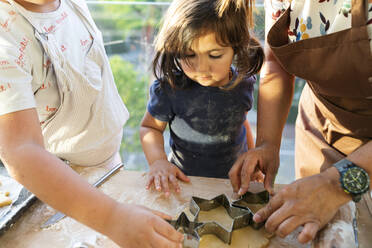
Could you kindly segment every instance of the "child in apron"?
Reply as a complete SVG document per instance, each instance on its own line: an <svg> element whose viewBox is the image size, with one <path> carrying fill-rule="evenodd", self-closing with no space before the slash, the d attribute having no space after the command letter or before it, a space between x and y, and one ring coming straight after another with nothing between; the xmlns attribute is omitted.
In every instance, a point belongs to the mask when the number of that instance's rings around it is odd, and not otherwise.
<svg viewBox="0 0 372 248"><path fill-rule="evenodd" d="M292 98L294 76L299 76L307 81L300 100L298 117L296 124L296 175L299 179L274 196L267 207L258 212L254 218L255 222L267 219L266 226L269 231L274 231L283 238L299 226L304 226L298 237L299 241L304 243L314 239L316 233L334 217L338 209L352 199L351 194L345 192L339 180L342 175L334 165L345 158L364 170L371 178L372 174L372 45L371 41L372 33L372 2L365 0L323 1L298 0L282 1L269 1L265 2L267 10L266 20L269 25L273 18L275 23L268 31L266 42L267 61L262 71L262 80L260 86L258 119L257 150L252 151L252 167L258 166L256 161L260 161L258 165L265 174L265 186L270 190L279 165L278 155L281 134ZM350 247L346 242L334 244Z"/></svg>
<svg viewBox="0 0 372 248"><path fill-rule="evenodd" d="M170 7L156 41L156 53L153 63L153 70L157 78L150 88L150 97L144 117L141 124L141 141L149 166L147 189L153 184L156 189L169 195L169 185L173 186L176 192L180 191L177 178L184 181L190 181L186 175L221 178L227 178L230 170L234 164L238 167L244 163L244 155L248 149L253 147L253 139L246 115L253 105L253 91L256 80L254 74L258 72L263 62L263 51L258 42L249 35L249 18L252 14L249 1L192 1L174 1ZM164 141L163 132L169 124L171 153L168 158L164 150ZM217 13L218 4L226 5L226 12Z"/></svg>
<svg viewBox="0 0 372 248"><path fill-rule="evenodd" d="M149 209L120 204L91 186L77 175L63 160L71 164L83 166L110 166L121 161L118 153L122 137L122 128L129 115L118 93L104 48L102 37L91 17L85 1L76 0L41 0L37 1L19 0L0 0L0 135L1 159L11 175L44 202L109 237L119 245L125 247L147 247L158 246L179 247L182 235L178 233L160 217L166 217L159 212L156 217ZM138 239L138 232L146 233L143 238ZM122 223L131 223L130 227Z"/></svg>

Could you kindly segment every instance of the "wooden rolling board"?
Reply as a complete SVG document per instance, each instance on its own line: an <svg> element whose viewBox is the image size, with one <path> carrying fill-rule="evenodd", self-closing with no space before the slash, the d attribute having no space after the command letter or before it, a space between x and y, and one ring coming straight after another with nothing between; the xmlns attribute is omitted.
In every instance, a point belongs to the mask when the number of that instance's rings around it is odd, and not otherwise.
<svg viewBox="0 0 372 248"><path fill-rule="evenodd" d="M87 247L117 248L118 246L111 241L106 237L69 218L65 218L47 229L41 229L40 225L56 212L54 210L42 202L38 202L5 233L0 238L1 248L65 248L74 247L74 245L84 243L88 245ZM229 198L233 197L232 189L229 181L225 179L191 177L191 182L186 184L181 182L181 193L177 194L172 194L167 200L162 193L156 192L152 190L148 191L145 188L145 177L143 172L127 171L121 170L100 187L102 191L121 202L144 205L150 208L162 211L176 217L189 203L192 196L196 196L209 199L220 194L226 194ZM312 245L300 245L296 240L296 232L283 239L276 237L271 239L269 247L309 247ZM91 183L92 183L106 172L104 168L92 168L86 169L76 168L77 171ZM252 185L252 187L257 189L257 185Z"/></svg>

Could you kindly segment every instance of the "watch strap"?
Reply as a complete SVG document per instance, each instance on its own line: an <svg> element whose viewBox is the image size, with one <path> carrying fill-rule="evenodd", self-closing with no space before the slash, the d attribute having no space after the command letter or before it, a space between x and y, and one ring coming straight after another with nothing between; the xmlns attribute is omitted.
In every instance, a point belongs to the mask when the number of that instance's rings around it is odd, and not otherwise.
<svg viewBox="0 0 372 248"><path fill-rule="evenodd" d="M341 159L343 160L340 160L334 164L332 165L335 166L337 168L341 176L342 176L342 173L346 172L348 168L353 167L351 166L356 166L355 164L350 161L346 159Z"/></svg>

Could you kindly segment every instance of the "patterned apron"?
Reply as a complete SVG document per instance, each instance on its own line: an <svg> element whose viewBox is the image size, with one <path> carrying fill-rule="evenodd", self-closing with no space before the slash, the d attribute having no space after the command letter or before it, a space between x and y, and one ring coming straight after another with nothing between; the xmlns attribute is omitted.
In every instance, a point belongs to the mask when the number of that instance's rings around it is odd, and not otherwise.
<svg viewBox="0 0 372 248"><path fill-rule="evenodd" d="M34 28L36 37L42 46L45 54L51 60L55 74L61 102L56 113L41 125L46 149L57 156L75 165L90 166L108 164L116 157L120 147L122 135L122 128L129 116L128 112L117 91L108 59L105 53L102 37L100 32L95 25L91 17L85 2L77 0L66 0L81 19L93 39L91 47L88 53L84 72L79 71L65 57L53 35L37 28L32 19L27 12L12 0L9 0L14 9L26 19Z"/></svg>
<svg viewBox="0 0 372 248"><path fill-rule="evenodd" d="M296 178L308 176L318 173L352 152L372 139L372 56L367 32L366 1L352 0L352 28L323 36L308 39L288 44L289 8L274 25L268 33L267 41L278 61L286 71L307 81L300 99L298 117L296 123Z"/></svg>

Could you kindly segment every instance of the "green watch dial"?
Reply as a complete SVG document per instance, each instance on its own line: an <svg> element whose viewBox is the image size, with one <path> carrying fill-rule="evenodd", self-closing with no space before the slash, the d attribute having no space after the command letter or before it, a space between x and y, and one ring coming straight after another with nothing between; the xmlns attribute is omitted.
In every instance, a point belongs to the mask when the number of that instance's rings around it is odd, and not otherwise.
<svg viewBox="0 0 372 248"><path fill-rule="evenodd" d="M347 170L344 175L342 179L343 184L346 190L347 190L351 193L355 194L359 194L368 190L369 184L369 178L367 173L362 169L358 167L352 167Z"/></svg>

